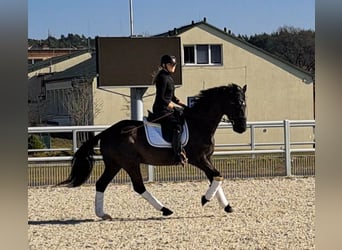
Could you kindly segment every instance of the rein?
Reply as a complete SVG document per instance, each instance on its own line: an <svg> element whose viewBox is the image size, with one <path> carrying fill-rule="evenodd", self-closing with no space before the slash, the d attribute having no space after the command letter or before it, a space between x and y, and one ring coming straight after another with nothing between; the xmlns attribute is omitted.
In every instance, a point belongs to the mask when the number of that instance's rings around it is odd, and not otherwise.
<svg viewBox="0 0 342 250"><path fill-rule="evenodd" d="M126 134L131 132L144 126L144 124L139 126L138 126L131 129L126 130L122 130L121 133L122 134ZM169 112L171 113L166 114L155 119L149 122L153 123L172 114L174 112Z"/></svg>

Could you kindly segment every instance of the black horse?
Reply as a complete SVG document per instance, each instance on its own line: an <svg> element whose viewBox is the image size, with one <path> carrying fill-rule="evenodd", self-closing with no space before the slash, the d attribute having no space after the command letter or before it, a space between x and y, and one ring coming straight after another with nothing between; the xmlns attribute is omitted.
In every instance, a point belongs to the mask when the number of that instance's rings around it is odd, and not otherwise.
<svg viewBox="0 0 342 250"><path fill-rule="evenodd" d="M105 168L103 173L96 183L95 208L95 212L97 216L103 219L111 219L111 217L103 211L103 206L104 192L108 185L119 171L122 167L127 172L131 179L134 190L144 198L165 216L172 214L173 212L167 208L151 194L146 190L140 170L140 163L155 165L170 165L175 164L173 152L172 148L157 148L150 146L146 138L142 121L130 120L123 120L108 128L84 143L82 145L75 154L72 161L72 169L69 177L58 185L67 185L70 187L76 187L82 185L90 176L93 166L94 161L93 157L94 153L94 148L100 139L100 151L103 157ZM202 205L209 201L216 195L221 205L226 212L232 212L232 209L224 195L221 185L223 178L220 173L213 165L211 161L211 157L214 151L214 134L221 120L223 115L226 115L231 123L235 132L242 133L246 130L246 109L245 94L247 86L241 87L233 83L226 86L216 87L201 91L195 99L193 106L184 110L184 116L188 126L189 132L189 139L185 149L190 164L195 166L204 171L211 184L205 195L202 196Z"/></svg>

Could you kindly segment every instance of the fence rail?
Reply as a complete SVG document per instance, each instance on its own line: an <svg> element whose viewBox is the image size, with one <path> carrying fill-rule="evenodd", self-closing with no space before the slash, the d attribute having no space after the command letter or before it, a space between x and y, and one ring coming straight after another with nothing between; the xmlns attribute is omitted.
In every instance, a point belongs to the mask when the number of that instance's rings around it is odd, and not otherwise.
<svg viewBox="0 0 342 250"><path fill-rule="evenodd" d="M315 124L315 120L285 120L282 121L248 122L246 126L250 133L249 142L232 144L226 143L215 145L215 150L213 160L214 164L226 178L262 176L287 175L315 175L314 165L315 141L291 141L291 134L290 132L292 128L313 128L314 133ZM61 156L39 157L29 156L28 161L29 186L49 185L53 185L66 178L70 170L72 156ZM201 171L188 165L184 168L177 166L171 167L142 165L141 167L145 181L153 181L182 180L191 180L204 179L205 177ZM87 132L99 133L110 126L58 126L56 127L28 127L28 134L72 133L72 147L68 148L29 149L29 153L61 151L68 151L72 154L77 151L78 147L77 138L78 133ZM283 141L266 143L257 142L255 136L255 130L258 128L283 128ZM95 156L96 163L94 167L94 172L88 182L93 184L102 172L103 165L101 156ZM129 181L128 177L123 171L114 181L119 183ZM221 130L233 129L231 123L221 123L217 129ZM265 146L274 148L271 149L263 149Z"/></svg>

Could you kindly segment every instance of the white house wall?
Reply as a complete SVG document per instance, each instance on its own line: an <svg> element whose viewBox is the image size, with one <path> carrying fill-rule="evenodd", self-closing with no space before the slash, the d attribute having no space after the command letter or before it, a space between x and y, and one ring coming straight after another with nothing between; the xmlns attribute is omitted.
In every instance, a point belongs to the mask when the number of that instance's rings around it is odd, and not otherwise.
<svg viewBox="0 0 342 250"><path fill-rule="evenodd" d="M94 118L94 125L110 125L124 119L130 119L131 114L130 113L130 98L126 96L130 93L129 88L115 88L111 90L105 90L96 88L96 78L94 78L93 86L94 100L94 111L96 106L101 107L100 112Z"/></svg>

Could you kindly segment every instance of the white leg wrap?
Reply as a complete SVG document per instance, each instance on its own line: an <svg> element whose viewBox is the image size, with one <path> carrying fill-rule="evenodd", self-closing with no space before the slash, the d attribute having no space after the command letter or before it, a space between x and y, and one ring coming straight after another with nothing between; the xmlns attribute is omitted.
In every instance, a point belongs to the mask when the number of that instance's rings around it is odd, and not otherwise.
<svg viewBox="0 0 342 250"><path fill-rule="evenodd" d="M102 192L100 192L96 191L95 200L95 213L98 217L102 218L105 214L103 210L104 193Z"/></svg>
<svg viewBox="0 0 342 250"><path fill-rule="evenodd" d="M222 183L223 178L221 177L216 177L211 184L205 195L205 198L209 201L214 197L217 191L221 185Z"/></svg>
<svg viewBox="0 0 342 250"><path fill-rule="evenodd" d="M224 208L229 204L225 196L223 191L222 186L219 186L218 190L217 191L216 196L218 200L218 201L222 208Z"/></svg>
<svg viewBox="0 0 342 250"><path fill-rule="evenodd" d="M159 211L163 208L163 204L159 201L151 194L146 190L145 192L140 195L149 202L153 207Z"/></svg>

